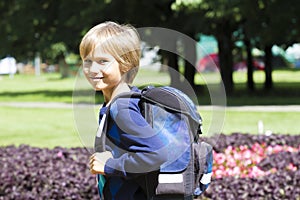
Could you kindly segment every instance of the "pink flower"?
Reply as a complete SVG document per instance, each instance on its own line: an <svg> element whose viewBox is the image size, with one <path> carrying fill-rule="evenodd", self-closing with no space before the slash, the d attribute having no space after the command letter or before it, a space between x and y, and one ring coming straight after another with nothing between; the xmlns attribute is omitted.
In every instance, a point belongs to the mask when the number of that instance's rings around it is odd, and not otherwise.
<svg viewBox="0 0 300 200"><path fill-rule="evenodd" d="M234 149L231 145L227 147L224 152L227 156L228 155L232 154L232 152Z"/></svg>
<svg viewBox="0 0 300 200"><path fill-rule="evenodd" d="M295 171L298 169L296 168L298 167L294 166L291 162L287 167L288 170Z"/></svg>
<svg viewBox="0 0 300 200"><path fill-rule="evenodd" d="M57 153L57 157L62 158L64 156L62 151L60 151Z"/></svg>
<svg viewBox="0 0 300 200"><path fill-rule="evenodd" d="M233 175L233 170L230 168L226 170L227 176L233 176L234 174Z"/></svg>
<svg viewBox="0 0 300 200"><path fill-rule="evenodd" d="M273 152L273 147L272 146L268 146L266 149L266 153L268 154L272 154Z"/></svg>
<svg viewBox="0 0 300 200"><path fill-rule="evenodd" d="M265 146L267 145L263 144L261 145L257 143L255 143L251 148L252 151L261 156L264 156L265 154Z"/></svg>
<svg viewBox="0 0 300 200"><path fill-rule="evenodd" d="M252 152L249 150L248 150L244 152L243 157L245 159L250 159L252 156Z"/></svg>
<svg viewBox="0 0 300 200"><path fill-rule="evenodd" d="M273 149L273 153L278 153L282 151L283 151L283 146L277 145L275 145Z"/></svg>
<svg viewBox="0 0 300 200"><path fill-rule="evenodd" d="M239 150L243 152L243 151L248 150L248 146L244 145L243 145L239 147Z"/></svg>
<svg viewBox="0 0 300 200"><path fill-rule="evenodd" d="M223 171L221 170L216 170L215 173L212 174L215 174L216 178L221 178L223 175Z"/></svg>
<svg viewBox="0 0 300 200"><path fill-rule="evenodd" d="M274 173L278 171L277 170L276 168L273 168L269 170L270 173Z"/></svg>
<svg viewBox="0 0 300 200"><path fill-rule="evenodd" d="M233 158L237 160L241 160L242 158L242 154L239 152L237 152L233 154Z"/></svg>
<svg viewBox="0 0 300 200"><path fill-rule="evenodd" d="M216 153L214 156L214 160L216 163L221 165L224 164L225 160L226 160L226 156L224 154L220 153Z"/></svg>
<svg viewBox="0 0 300 200"><path fill-rule="evenodd" d="M266 175L265 174L265 172L261 170L256 166L253 166L252 169L251 169L249 174L247 175L250 177L258 177Z"/></svg>
<svg viewBox="0 0 300 200"><path fill-rule="evenodd" d="M233 174L236 175L240 175L241 172L239 166L238 168L237 166L233 168Z"/></svg>
<svg viewBox="0 0 300 200"><path fill-rule="evenodd" d="M289 146L285 146L285 150L289 152L296 152L299 150L297 149Z"/></svg>
<svg viewBox="0 0 300 200"><path fill-rule="evenodd" d="M226 163L228 167L235 167L236 165L236 161L232 156L228 156L226 160L227 162Z"/></svg>
<svg viewBox="0 0 300 200"><path fill-rule="evenodd" d="M254 164L258 164L264 157L257 155L253 155L252 159L253 163Z"/></svg>
<svg viewBox="0 0 300 200"><path fill-rule="evenodd" d="M270 171L265 172L259 169L256 165L263 159L267 156L271 154L276 153L283 151L293 152L297 152L299 150L296 148L285 145L285 146L278 145L274 146L267 146L265 143L261 144L255 143L250 147L243 145L236 147L228 146L224 151L224 153L219 153L213 152L214 157L214 161L213 170L214 177L219 178L226 176L243 177L253 177L253 178L267 175L276 172L276 168L272 168ZM298 168L291 163L287 166L287 170L291 170L296 171Z"/></svg>
<svg viewBox="0 0 300 200"><path fill-rule="evenodd" d="M245 161L244 159L243 164L245 167L251 165L252 163L253 162L249 159L246 160Z"/></svg>

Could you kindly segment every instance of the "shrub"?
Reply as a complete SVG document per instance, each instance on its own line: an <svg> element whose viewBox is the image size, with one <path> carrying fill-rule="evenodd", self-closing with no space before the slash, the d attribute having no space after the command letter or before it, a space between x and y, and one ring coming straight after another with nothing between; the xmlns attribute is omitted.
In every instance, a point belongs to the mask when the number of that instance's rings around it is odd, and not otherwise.
<svg viewBox="0 0 300 200"><path fill-rule="evenodd" d="M33 199L97 199L97 193L95 185L95 179L89 172L87 164L89 152L82 148L77 148L67 149L58 147L53 149L41 148L37 148L23 145L19 147L11 146L0 148L0 161L1 165L0 186L0 199L22 199L26 200Z"/></svg>
<svg viewBox="0 0 300 200"><path fill-rule="evenodd" d="M234 199L300 199L300 136L278 135L265 136L235 133L231 135L221 135L209 138L202 138L214 146L214 155L213 178L212 182L208 189L199 199L225 199L229 200ZM0 147L0 161L1 165L0 184L0 200L20 199L24 200L37 199L65 199L69 200L74 199L78 200L83 199L98 199L95 177L89 173L88 163L90 152L83 148L72 148L70 149L58 147L52 149L32 147L26 145L22 145L18 147L14 146Z"/></svg>

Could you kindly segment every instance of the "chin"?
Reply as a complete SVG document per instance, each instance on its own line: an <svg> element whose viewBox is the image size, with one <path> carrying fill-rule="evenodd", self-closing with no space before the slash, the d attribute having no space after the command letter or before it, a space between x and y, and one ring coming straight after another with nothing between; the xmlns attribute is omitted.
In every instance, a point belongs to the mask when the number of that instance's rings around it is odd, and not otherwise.
<svg viewBox="0 0 300 200"><path fill-rule="evenodd" d="M102 91L102 89L96 88L93 89L98 92Z"/></svg>
<svg viewBox="0 0 300 200"><path fill-rule="evenodd" d="M104 88L101 87L93 86L94 90L96 91L100 91Z"/></svg>
<svg viewBox="0 0 300 200"><path fill-rule="evenodd" d="M95 91L101 91L106 88L104 87L106 86L96 84L96 85L93 86Z"/></svg>

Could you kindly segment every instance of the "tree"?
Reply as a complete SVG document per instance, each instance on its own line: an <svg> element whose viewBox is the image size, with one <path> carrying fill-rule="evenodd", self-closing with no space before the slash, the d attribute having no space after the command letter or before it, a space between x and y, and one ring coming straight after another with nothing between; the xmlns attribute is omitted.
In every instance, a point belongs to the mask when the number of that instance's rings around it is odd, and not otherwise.
<svg viewBox="0 0 300 200"><path fill-rule="evenodd" d="M247 84L248 90L254 91L253 90L255 89L253 77L253 73L254 69L253 62L252 49L252 45L250 39L246 36L245 35L244 42L244 43L246 47L247 61L246 60L247 66Z"/></svg>
<svg viewBox="0 0 300 200"><path fill-rule="evenodd" d="M180 85L180 77L178 73L179 69L178 62L178 53L176 49L176 44L179 38L174 38L173 36L165 35L166 31L159 28L167 28L173 30L178 30L176 25L178 19L171 7L173 0L162 0L144 1L130 0L126 2L126 6L125 6L117 1L111 1L105 10L105 14L108 19L117 21L121 23L129 23L133 25L138 28L147 27L152 27L157 28L156 31L152 29L153 32L147 32L146 34L142 32L140 33L143 40L147 41L150 46L159 46L162 50L160 51L162 56L163 62L175 70L170 70L171 85L176 86Z"/></svg>
<svg viewBox="0 0 300 200"><path fill-rule="evenodd" d="M272 74L272 52L271 50L273 45L287 45L293 41L295 37L295 33L300 28L295 26L295 22L298 21L298 15L296 14L296 10L299 10L300 2L298 1L292 0L293 2L288 3L283 1L277 0L270 1L266 0L258 0L254 1L250 0L246 0L241 6L242 13L243 19L243 26L246 37L250 40L254 41L254 45L261 49L265 50L265 89L270 89L273 87Z"/></svg>
<svg viewBox="0 0 300 200"><path fill-rule="evenodd" d="M31 1L14 0L12 1L2 1L0 4L1 18L6 20L1 20L0 41L2 45L0 47L0 54L4 55L9 54L15 57L19 60L33 59L36 53L40 53L42 57L50 62L60 63L64 63L65 57L68 53L78 53L78 47L81 39L85 32L94 25L104 19L102 11L106 5L104 0L58 0L54 1L50 0L44 0L38 3ZM56 46L63 47L58 52ZM63 77L67 76L67 74L63 73ZM66 72L68 71L63 69L62 72ZM63 66L68 67L64 64Z"/></svg>
<svg viewBox="0 0 300 200"><path fill-rule="evenodd" d="M221 0L199 0L183 1L177 0L174 4L177 10L183 10L189 14L197 15L198 28L196 31L206 34L215 36L218 42L219 52L219 57L221 76L227 93L231 93L233 90L233 81L232 77L233 69L233 55L232 57L233 42L232 33L237 29L240 19L240 15L238 7L240 0L233 0L229 1Z"/></svg>
<svg viewBox="0 0 300 200"><path fill-rule="evenodd" d="M247 69L247 84L248 90L253 91L255 88L253 77L254 68L253 63L252 49L256 43L257 35L255 34L259 31L259 27L256 25L259 24L260 19L258 16L259 10L258 1L249 0L245 0L239 7L240 7L241 19L239 35L239 39L243 41L246 49L246 53L247 57L246 61Z"/></svg>
<svg viewBox="0 0 300 200"><path fill-rule="evenodd" d="M2 45L1 46L1 55L9 54L15 57L20 58L27 58L27 56L33 57L37 50L38 46L36 41L39 39L40 35L34 31L37 27L38 23L37 17L30 12L30 8L34 6L32 1L26 2L18 0L13 1L1 1L1 7L3 7L4 12L1 12L1 18L5 20L1 20L1 36L0 40ZM41 14L38 9L36 15L38 16Z"/></svg>

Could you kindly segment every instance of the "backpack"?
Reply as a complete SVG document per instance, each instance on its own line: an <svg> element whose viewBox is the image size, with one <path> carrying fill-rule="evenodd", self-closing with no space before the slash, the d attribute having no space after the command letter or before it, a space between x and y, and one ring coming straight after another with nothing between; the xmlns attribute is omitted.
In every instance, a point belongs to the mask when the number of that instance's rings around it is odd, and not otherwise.
<svg viewBox="0 0 300 200"><path fill-rule="evenodd" d="M168 142L168 161L161 165L158 176L158 184L156 188L156 193L154 199L192 199L200 195L206 190L209 185L211 180L213 159L212 146L205 142L201 141L200 134L202 134L202 119L198 112L196 107L192 100L185 94L181 91L172 87L157 87L149 86L141 90L141 93L137 92L122 93L115 98L139 98L139 106L142 114L145 119L152 127L155 131L162 131L167 134ZM105 127L100 139L96 137L95 146L95 151L104 151L106 130ZM179 127L180 132L174 132L172 127ZM148 188L142 188L146 191Z"/></svg>

